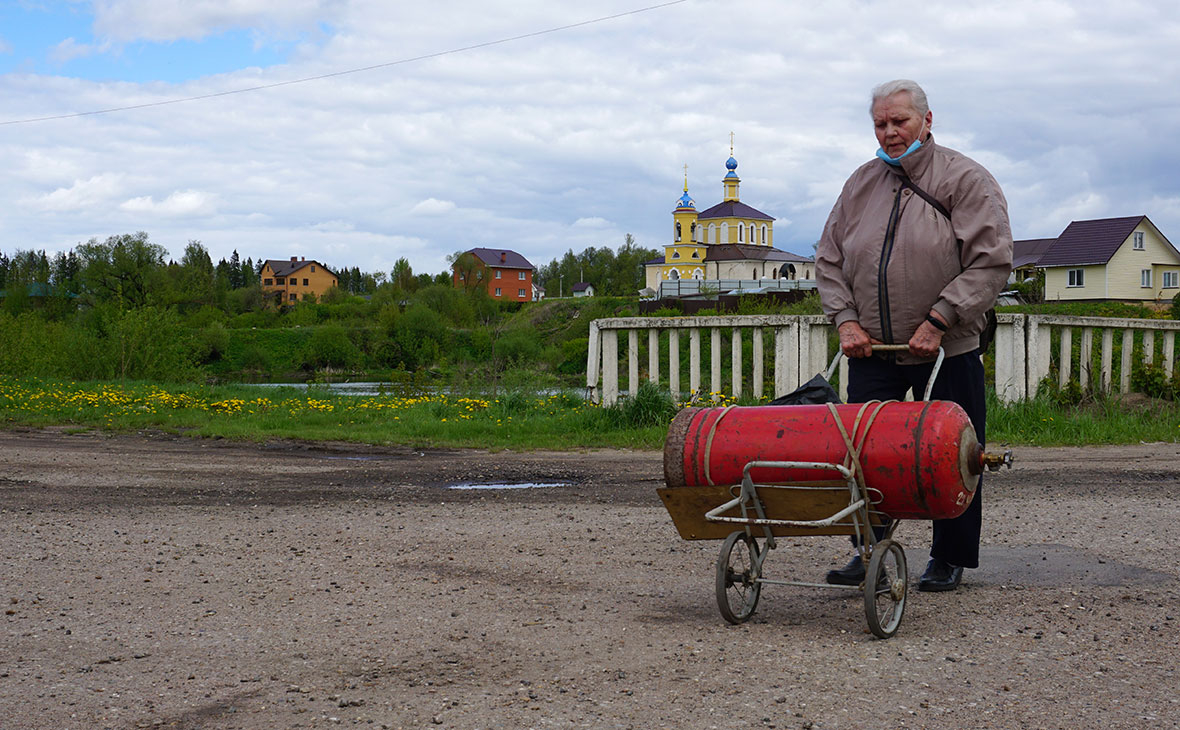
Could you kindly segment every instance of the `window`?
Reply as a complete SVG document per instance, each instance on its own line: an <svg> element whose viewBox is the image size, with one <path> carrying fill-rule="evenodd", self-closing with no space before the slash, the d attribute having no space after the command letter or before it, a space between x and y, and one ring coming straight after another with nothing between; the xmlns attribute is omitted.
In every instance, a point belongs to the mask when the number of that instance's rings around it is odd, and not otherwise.
<svg viewBox="0 0 1180 730"><path fill-rule="evenodd" d="M1146 288L1152 288L1152 269L1141 269L1141 287Z"/></svg>
<svg viewBox="0 0 1180 730"><path fill-rule="evenodd" d="M761 241L762 245L767 245L767 237L768 229L766 225L761 226Z"/></svg>
<svg viewBox="0 0 1180 730"><path fill-rule="evenodd" d="M502 273L500 270L496 270L495 273L495 279L501 279L502 277Z"/></svg>
<svg viewBox="0 0 1180 730"><path fill-rule="evenodd" d="M293 302L297 301L297 297L298 295L294 293L289 294L289 299L292 303Z"/></svg>
<svg viewBox="0 0 1180 730"><path fill-rule="evenodd" d="M283 277L276 277L276 285L281 286L285 285L285 278Z"/></svg>
<svg viewBox="0 0 1180 730"><path fill-rule="evenodd" d="M311 264L310 271L311 273L315 273L316 269L314 263L312 266Z"/></svg>
<svg viewBox="0 0 1180 730"><path fill-rule="evenodd" d="M265 281L263 282L264 286L272 286L273 284L273 279L269 278L263 280Z"/></svg>
<svg viewBox="0 0 1180 730"><path fill-rule="evenodd" d="M680 258L680 253L678 250L674 250L673 252L672 259L676 259Z"/></svg>
<svg viewBox="0 0 1180 730"><path fill-rule="evenodd" d="M682 231L682 227L680 222L676 222L675 224L674 239L677 243L681 241Z"/></svg>
<svg viewBox="0 0 1180 730"><path fill-rule="evenodd" d="M309 286L309 280L305 278L302 282L303 286Z"/></svg>
<svg viewBox="0 0 1180 730"><path fill-rule="evenodd" d="M518 289L518 297L520 298L524 298L525 296L525 289Z"/></svg>
<svg viewBox="0 0 1180 730"><path fill-rule="evenodd" d="M502 294L501 288L495 288L495 296L499 298Z"/></svg>
<svg viewBox="0 0 1180 730"><path fill-rule="evenodd" d="M1084 269L1069 269L1067 272L1067 287L1084 287Z"/></svg>
<svg viewBox="0 0 1180 730"><path fill-rule="evenodd" d="M1145 250L1144 237L1144 233L1140 231L1133 232L1133 246L1134 250Z"/></svg>
<svg viewBox="0 0 1180 730"><path fill-rule="evenodd" d="M739 224L737 228L738 228L738 242L742 242L743 240L743 235L744 227Z"/></svg>
<svg viewBox="0 0 1180 730"><path fill-rule="evenodd" d="M701 258L700 257L699 251L694 250L692 254L692 258L697 259Z"/></svg>
<svg viewBox="0 0 1180 730"><path fill-rule="evenodd" d="M749 227L749 241L751 244L756 243L755 231L755 227L752 223Z"/></svg>
<svg viewBox="0 0 1180 730"><path fill-rule="evenodd" d="M523 281L527 280L526 279L526 272L522 271L518 271L518 280Z"/></svg>
<svg viewBox="0 0 1180 730"><path fill-rule="evenodd" d="M1180 288L1180 272L1174 271L1165 271L1163 274L1163 288Z"/></svg>

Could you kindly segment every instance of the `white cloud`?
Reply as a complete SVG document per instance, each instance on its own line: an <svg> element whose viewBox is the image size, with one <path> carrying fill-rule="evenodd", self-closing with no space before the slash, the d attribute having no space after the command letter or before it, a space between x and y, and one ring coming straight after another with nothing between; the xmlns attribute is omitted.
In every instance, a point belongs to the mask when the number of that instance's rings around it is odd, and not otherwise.
<svg viewBox="0 0 1180 730"><path fill-rule="evenodd" d="M122 203L119 208L128 213L167 217L183 217L199 215L208 215L215 212L215 197L203 192L193 190L175 191L157 204L151 196L143 196L130 199Z"/></svg>
<svg viewBox="0 0 1180 730"><path fill-rule="evenodd" d="M591 217L587 218L580 218L575 221L573 226L577 228L590 228L597 229L609 227L611 226L610 222L603 218L599 217Z"/></svg>
<svg viewBox="0 0 1180 730"><path fill-rule="evenodd" d="M333 19L344 4L341 0L93 0L94 28L96 35L119 42L139 40L166 41L181 39L199 39L230 29L258 29L264 32L280 32L309 27Z"/></svg>
<svg viewBox="0 0 1180 730"><path fill-rule="evenodd" d="M49 50L48 58L59 65L75 59L88 57L106 50L94 45L79 43L72 37L68 37Z"/></svg>
<svg viewBox="0 0 1180 730"><path fill-rule="evenodd" d="M119 194L123 186L123 176L119 174L98 174L86 180L77 180L69 187L60 187L49 193L30 198L26 198L24 202L41 211L58 213L65 212L81 212L93 210L97 206L106 205Z"/></svg>
<svg viewBox="0 0 1180 730"><path fill-rule="evenodd" d="M448 213L455 210L456 206L454 202L447 200L440 200L433 198L428 198L417 203L410 211L412 214L437 215Z"/></svg>

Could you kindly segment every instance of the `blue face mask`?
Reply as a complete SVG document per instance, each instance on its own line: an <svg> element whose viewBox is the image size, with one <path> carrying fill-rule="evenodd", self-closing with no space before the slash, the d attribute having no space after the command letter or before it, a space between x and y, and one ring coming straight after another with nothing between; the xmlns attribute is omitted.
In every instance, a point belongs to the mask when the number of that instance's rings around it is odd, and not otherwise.
<svg viewBox="0 0 1180 730"><path fill-rule="evenodd" d="M901 155L895 158L891 157L885 152L883 148L878 148L876 156L888 164L899 167L901 164L901 160L907 157L920 148L922 143L919 140L923 131L925 131L925 121L917 137Z"/></svg>

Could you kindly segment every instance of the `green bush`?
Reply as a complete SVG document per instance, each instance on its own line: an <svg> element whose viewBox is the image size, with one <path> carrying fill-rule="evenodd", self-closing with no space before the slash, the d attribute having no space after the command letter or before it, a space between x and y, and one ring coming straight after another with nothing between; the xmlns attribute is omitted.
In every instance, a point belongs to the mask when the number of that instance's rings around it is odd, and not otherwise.
<svg viewBox="0 0 1180 730"><path fill-rule="evenodd" d="M642 381L635 396L622 398L607 410L611 415L611 419L616 427L637 427L660 426L670 423L678 411L678 407L667 389L649 381Z"/></svg>
<svg viewBox="0 0 1180 730"><path fill-rule="evenodd" d="M535 365L540 359L542 346L535 333L521 329L505 333L497 341L495 347L498 364L506 367L528 365Z"/></svg>
<svg viewBox="0 0 1180 730"><path fill-rule="evenodd" d="M312 368L322 368L326 367L345 368L356 366L360 360L360 353L349 337L345 329L335 325L327 325L316 328L307 343L304 353L303 362L305 366Z"/></svg>
<svg viewBox="0 0 1180 730"><path fill-rule="evenodd" d="M208 364L222 359L227 351L230 337L229 332L221 322L214 321L193 334L192 343L192 356L195 361L204 364Z"/></svg>

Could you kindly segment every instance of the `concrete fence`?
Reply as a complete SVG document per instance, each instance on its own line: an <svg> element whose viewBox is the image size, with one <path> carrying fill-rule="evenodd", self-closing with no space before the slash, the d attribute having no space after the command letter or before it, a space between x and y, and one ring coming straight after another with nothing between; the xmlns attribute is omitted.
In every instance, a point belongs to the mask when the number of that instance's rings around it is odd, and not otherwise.
<svg viewBox="0 0 1180 730"><path fill-rule="evenodd" d="M706 402L719 395L773 397L787 393L829 366L837 347L834 330L823 315L748 315L744 316L614 318L594 320L590 325L586 385L594 401L610 406L620 398L620 367L625 358L627 370L626 394L637 394L641 377L666 387L677 397L693 396ZM1174 371L1178 321L1040 315L1000 314L993 349L996 394L1005 403L1034 397L1041 383L1055 371L1056 382L1062 386L1076 377L1083 389L1109 391L1130 392L1132 368L1139 363L1158 364L1169 378ZM847 378L847 362L841 361L839 369L842 396ZM709 359L707 391L702 359L705 350ZM620 349L620 334L626 334L625 351Z"/></svg>

